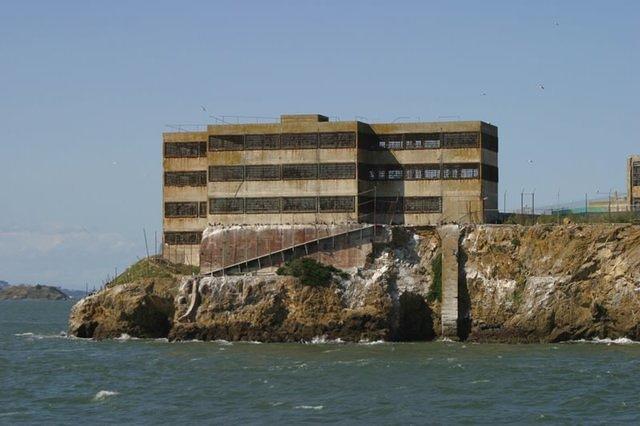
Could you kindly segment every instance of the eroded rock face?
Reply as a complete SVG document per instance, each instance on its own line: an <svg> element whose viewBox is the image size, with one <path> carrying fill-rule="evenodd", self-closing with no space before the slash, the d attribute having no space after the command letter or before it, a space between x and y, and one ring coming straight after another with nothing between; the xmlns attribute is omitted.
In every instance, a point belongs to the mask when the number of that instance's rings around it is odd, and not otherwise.
<svg viewBox="0 0 640 426"><path fill-rule="evenodd" d="M513 226L503 227L481 226L467 229L462 243L466 257L464 266L472 324L471 339L479 341L511 341L524 342L626 337L640 339L640 227L629 225L601 225L536 226L530 227Z"/></svg>
<svg viewBox="0 0 640 426"><path fill-rule="evenodd" d="M151 338L166 337L171 327L176 281L170 278L157 278L112 286L81 300L73 306L70 314L69 325L69 333L77 337L101 339L118 337L124 334L136 337L146 337Z"/></svg>

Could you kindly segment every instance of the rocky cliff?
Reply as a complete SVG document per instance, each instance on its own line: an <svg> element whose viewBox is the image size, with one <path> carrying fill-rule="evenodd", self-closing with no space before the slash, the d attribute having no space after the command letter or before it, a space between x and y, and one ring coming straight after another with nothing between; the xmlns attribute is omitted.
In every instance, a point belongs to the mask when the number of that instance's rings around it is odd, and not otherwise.
<svg viewBox="0 0 640 426"><path fill-rule="evenodd" d="M430 340L440 335L440 241L434 229L410 229L394 228L391 243L377 246L364 267L351 271L345 276L335 275L327 285L307 286L294 277L270 275L195 278L174 275L165 282L143 278L114 285L78 303L71 311L70 333L83 337L111 337L126 333L134 336L153 337L167 336L173 339L288 341L302 341L320 337L350 341L373 340ZM465 227L461 233L459 260L459 286L460 326L462 337L477 341L505 341L516 342L557 341L586 338L625 337L640 339L638 292L640 288L640 227L627 225L483 226Z"/></svg>

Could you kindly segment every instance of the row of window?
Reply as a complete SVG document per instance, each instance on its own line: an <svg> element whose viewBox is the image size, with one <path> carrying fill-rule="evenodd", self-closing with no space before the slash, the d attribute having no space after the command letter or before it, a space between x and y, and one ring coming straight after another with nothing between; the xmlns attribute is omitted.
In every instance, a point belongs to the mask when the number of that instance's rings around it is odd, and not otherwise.
<svg viewBox="0 0 640 426"><path fill-rule="evenodd" d="M171 245L196 245L200 244L202 235L201 232L181 232L164 232L164 243Z"/></svg>
<svg viewBox="0 0 640 426"><path fill-rule="evenodd" d="M312 163L305 164L264 165L238 166L209 166L208 177L208 182L279 180L319 179L356 179L356 163ZM489 181L498 182L498 167L475 163L446 163L444 164L360 165L360 178L372 181L399 180L439 180L476 179L480 178L480 169L482 165L482 178ZM191 172L165 172L164 182L166 186L206 186L207 172L203 171Z"/></svg>
<svg viewBox="0 0 640 426"><path fill-rule="evenodd" d="M168 158L175 157L205 157L207 151L250 150L279 149L354 148L356 144L356 134L352 132L334 132L330 133L296 133L274 134L220 135L209 135L208 146L206 142L168 142L164 144L164 156ZM361 149L374 150L435 149L478 148L480 144L480 134L476 132L455 132L451 133L430 133L364 134L359 134L359 145ZM482 134L484 148L498 152L498 138L493 136Z"/></svg>
<svg viewBox="0 0 640 426"><path fill-rule="evenodd" d="M362 197L360 203L360 213L367 214L375 214L377 218L385 215L401 213L442 213L442 198L437 196L415 197L399 197Z"/></svg>
<svg viewBox="0 0 640 426"><path fill-rule="evenodd" d="M640 198L632 198L631 209L632 211L636 212L640 212Z"/></svg>
<svg viewBox="0 0 640 426"><path fill-rule="evenodd" d="M356 167L355 163L312 163L308 164L259 165L235 166L209 166L209 182L228 181L233 181L280 180L313 179L356 179Z"/></svg>

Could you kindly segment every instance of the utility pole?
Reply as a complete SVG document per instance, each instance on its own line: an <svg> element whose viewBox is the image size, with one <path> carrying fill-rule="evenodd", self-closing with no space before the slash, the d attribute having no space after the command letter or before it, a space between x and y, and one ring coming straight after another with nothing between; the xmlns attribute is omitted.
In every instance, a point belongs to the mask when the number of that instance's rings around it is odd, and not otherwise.
<svg viewBox="0 0 640 426"><path fill-rule="evenodd" d="M587 222L589 221L588 210L588 193L585 193L585 218Z"/></svg>
<svg viewBox="0 0 640 426"><path fill-rule="evenodd" d="M506 214L507 210L506 204L507 200L507 192L505 189L503 199L503 210Z"/></svg>

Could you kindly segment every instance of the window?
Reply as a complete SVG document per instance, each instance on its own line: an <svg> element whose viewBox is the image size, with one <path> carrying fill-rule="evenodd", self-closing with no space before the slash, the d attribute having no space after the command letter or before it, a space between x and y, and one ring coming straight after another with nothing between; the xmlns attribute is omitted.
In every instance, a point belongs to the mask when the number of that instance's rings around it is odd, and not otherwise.
<svg viewBox="0 0 640 426"><path fill-rule="evenodd" d="M498 138L495 136L490 135L483 133L481 134L482 142L482 146L483 148L493 152L498 152Z"/></svg>
<svg viewBox="0 0 640 426"><path fill-rule="evenodd" d="M426 166L424 169L424 179L435 180L440 179L441 173L440 167L438 166Z"/></svg>
<svg viewBox="0 0 640 426"><path fill-rule="evenodd" d="M164 144L164 154L165 158L174 158L197 157L206 157L206 142L169 142Z"/></svg>
<svg viewBox="0 0 640 426"><path fill-rule="evenodd" d="M280 199L276 197L266 197L262 198L245 198L245 209L246 213L265 212L280 212Z"/></svg>
<svg viewBox="0 0 640 426"><path fill-rule="evenodd" d="M434 149L440 147L440 135L437 133L411 133L404 135L405 145L405 149Z"/></svg>
<svg viewBox="0 0 640 426"><path fill-rule="evenodd" d="M301 149L318 148L318 133L293 133L291 134L282 134L281 139L281 149Z"/></svg>
<svg viewBox="0 0 640 426"><path fill-rule="evenodd" d="M282 200L282 212L314 212L317 210L315 197L283 197Z"/></svg>
<svg viewBox="0 0 640 426"><path fill-rule="evenodd" d="M164 243L171 245L196 245L200 244L201 240L201 232L164 232Z"/></svg>
<svg viewBox="0 0 640 426"><path fill-rule="evenodd" d="M441 212L441 197L405 197L403 201L404 206L404 212L411 213L437 213Z"/></svg>
<svg viewBox="0 0 640 426"><path fill-rule="evenodd" d="M245 149L250 150L278 149L280 144L280 134L249 134L245 136Z"/></svg>
<svg viewBox="0 0 640 426"><path fill-rule="evenodd" d="M242 198L214 198L209 201L209 214L234 213L242 213L244 205Z"/></svg>
<svg viewBox="0 0 640 426"><path fill-rule="evenodd" d="M443 142L444 148L478 148L479 134L475 132L457 132L455 133L444 133Z"/></svg>
<svg viewBox="0 0 640 426"><path fill-rule="evenodd" d="M356 175L356 167L355 163L320 163L319 166L319 179L355 179Z"/></svg>
<svg viewBox="0 0 640 426"><path fill-rule="evenodd" d="M377 175L378 180L386 180L386 170L382 169L379 169Z"/></svg>
<svg viewBox="0 0 640 426"><path fill-rule="evenodd" d="M640 198L633 198L632 201L631 207L632 211L636 212L640 212Z"/></svg>
<svg viewBox="0 0 640 426"><path fill-rule="evenodd" d="M165 186L206 186L207 180L207 171L190 171L188 172L164 172L164 182Z"/></svg>
<svg viewBox="0 0 640 426"><path fill-rule="evenodd" d="M322 212L351 212L355 210L355 198L350 196L341 196L337 197L319 197L319 210Z"/></svg>
<svg viewBox="0 0 640 426"><path fill-rule="evenodd" d="M637 161L632 163L632 186L640 186L640 161Z"/></svg>
<svg viewBox="0 0 640 426"><path fill-rule="evenodd" d="M445 164L443 168L443 175L444 179L474 179L479 178L479 168L477 163L468 163L466 164Z"/></svg>
<svg viewBox="0 0 640 426"><path fill-rule="evenodd" d="M206 201L204 202L199 202L199 212L198 216L204 218L208 217L207 216L207 203Z"/></svg>
<svg viewBox="0 0 640 426"><path fill-rule="evenodd" d="M254 165L252 166L246 166L245 171L245 176L246 180L250 181L267 180L280 180L280 165Z"/></svg>
<svg viewBox="0 0 640 426"><path fill-rule="evenodd" d="M386 149L403 149L403 134L384 134L378 136L379 144L379 148Z"/></svg>
<svg viewBox="0 0 640 426"><path fill-rule="evenodd" d="M286 164L282 166L282 179L316 179L318 170L317 164Z"/></svg>
<svg viewBox="0 0 640 426"><path fill-rule="evenodd" d="M169 218L174 217L198 217L198 202L167 202L164 204L165 210L165 217Z"/></svg>
<svg viewBox="0 0 640 426"><path fill-rule="evenodd" d="M244 179L243 166L209 166L209 181L212 182L235 181L241 181Z"/></svg>
<svg viewBox="0 0 640 426"><path fill-rule="evenodd" d="M482 164L482 179L485 180L492 182L498 182L499 173L497 167L485 164Z"/></svg>
<svg viewBox="0 0 640 426"><path fill-rule="evenodd" d="M355 147L356 137L355 133L351 132L333 132L331 133L320 133L319 138L320 148L348 148Z"/></svg>
<svg viewBox="0 0 640 426"><path fill-rule="evenodd" d="M209 151L232 150L244 150L244 135L210 135L209 138Z"/></svg>
<svg viewBox="0 0 640 426"><path fill-rule="evenodd" d="M401 180L403 177L403 170L401 169L392 169L388 171L388 179L391 180Z"/></svg>

